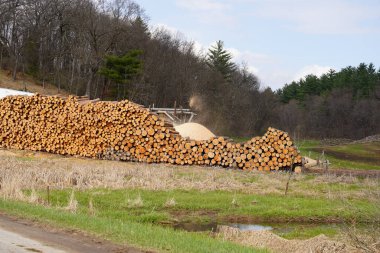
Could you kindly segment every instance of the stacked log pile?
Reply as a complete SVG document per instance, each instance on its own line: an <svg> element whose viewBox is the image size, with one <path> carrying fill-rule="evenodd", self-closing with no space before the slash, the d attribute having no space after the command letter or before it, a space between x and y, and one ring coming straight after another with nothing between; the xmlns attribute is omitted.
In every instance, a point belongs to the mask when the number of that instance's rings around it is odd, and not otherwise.
<svg viewBox="0 0 380 253"><path fill-rule="evenodd" d="M183 165L190 165L195 164L212 166L235 167L243 169L274 170L279 170L288 168L295 164L301 163L301 157L287 133L270 127L263 137L256 137L244 143L235 143L223 137L216 137L206 141L196 141L182 138L174 129L172 124L164 121L147 109L130 101L114 102L91 100L81 97L71 97L66 98L54 96L46 97L38 94L32 97L18 96L6 97L0 101L0 147L50 152L65 155L77 155L85 157L153 163L160 162Z"/></svg>

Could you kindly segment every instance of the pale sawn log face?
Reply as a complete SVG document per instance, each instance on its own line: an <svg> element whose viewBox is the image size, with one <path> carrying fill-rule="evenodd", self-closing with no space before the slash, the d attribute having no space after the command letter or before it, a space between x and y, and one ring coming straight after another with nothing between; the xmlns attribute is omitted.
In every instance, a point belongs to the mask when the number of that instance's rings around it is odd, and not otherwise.
<svg viewBox="0 0 380 253"><path fill-rule="evenodd" d="M293 164L301 164L301 156L287 133L271 128L261 137L255 137L244 143L235 143L223 137L216 137L206 141L198 141L182 138L174 129L172 124L161 120L158 116L141 106L126 100L119 102L93 101L71 96L67 98L55 96L42 96L38 94L30 97L22 96L11 96L0 100L0 147L41 151L64 155L76 155L85 157L154 163L162 162L183 165L201 165L233 167L244 169L271 170L287 169Z"/></svg>

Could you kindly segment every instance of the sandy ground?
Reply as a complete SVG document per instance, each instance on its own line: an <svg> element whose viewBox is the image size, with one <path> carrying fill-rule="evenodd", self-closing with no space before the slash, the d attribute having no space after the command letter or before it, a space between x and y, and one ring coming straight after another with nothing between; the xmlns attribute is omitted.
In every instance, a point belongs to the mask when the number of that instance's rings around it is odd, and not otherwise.
<svg viewBox="0 0 380 253"><path fill-rule="evenodd" d="M137 253L148 252L129 247L116 245L104 240L91 237L80 232L76 231L66 231L44 226L27 221L9 217L1 213L0 214L0 252L28 253L32 252L47 253L101 253L105 252L110 253Z"/></svg>
<svg viewBox="0 0 380 253"><path fill-rule="evenodd" d="M219 230L218 235L227 240L235 242L243 245L256 247L259 248L267 248L276 253L303 253L307 252L318 253L356 253L361 252L343 243L337 242L329 239L325 236L321 235L305 240L288 240L278 236L269 231L240 231L239 229L226 226L219 226L218 229Z"/></svg>

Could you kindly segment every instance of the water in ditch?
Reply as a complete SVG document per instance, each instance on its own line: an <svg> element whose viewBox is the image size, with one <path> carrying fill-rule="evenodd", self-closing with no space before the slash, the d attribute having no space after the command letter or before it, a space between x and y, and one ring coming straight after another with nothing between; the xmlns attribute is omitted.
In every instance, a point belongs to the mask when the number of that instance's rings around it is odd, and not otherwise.
<svg viewBox="0 0 380 253"><path fill-rule="evenodd" d="M216 231L218 225L222 225L229 226L240 229L240 230L245 231L256 231L271 230L274 228L273 227L265 225L257 224L244 224L232 223L230 224L226 223L226 224L214 222L204 223L200 223L184 222L182 223L172 224L171 226L175 229L185 230L186 231L193 232L212 231Z"/></svg>

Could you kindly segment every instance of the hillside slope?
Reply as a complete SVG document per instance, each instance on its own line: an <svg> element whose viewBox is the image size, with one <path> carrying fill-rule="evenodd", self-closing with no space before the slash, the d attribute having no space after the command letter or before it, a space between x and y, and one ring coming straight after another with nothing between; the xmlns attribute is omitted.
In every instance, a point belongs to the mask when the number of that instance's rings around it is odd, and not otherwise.
<svg viewBox="0 0 380 253"><path fill-rule="evenodd" d="M45 89L42 85L42 84L31 77L27 75L22 75L24 74L20 73L17 75L17 79L16 81L12 80L11 72L3 70L0 70L0 88L4 88L23 91L24 91L25 86L27 92L37 93L46 95L65 94L69 94L65 91L61 89L58 93L58 88L55 86L51 84L45 83Z"/></svg>

